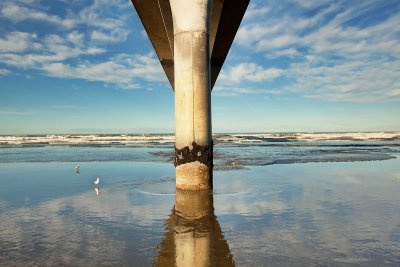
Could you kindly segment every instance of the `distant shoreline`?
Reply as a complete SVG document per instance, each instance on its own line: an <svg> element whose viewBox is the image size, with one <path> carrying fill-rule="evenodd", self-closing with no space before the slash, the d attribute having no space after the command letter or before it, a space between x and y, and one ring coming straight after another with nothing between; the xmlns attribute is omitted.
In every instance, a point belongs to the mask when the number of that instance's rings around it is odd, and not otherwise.
<svg viewBox="0 0 400 267"><path fill-rule="evenodd" d="M258 131L254 132L213 132L213 136L226 135L247 135L272 134L276 135L277 134L358 134L363 133L368 134L373 133L396 134L400 134L400 129L398 130L392 130L388 131L384 130L368 131L270 131L266 131L262 132ZM149 132L127 133L92 133L45 133L37 134L33 133L25 134L0 134L0 137L10 136L23 137L27 137L48 136L52 135L57 136L87 136L91 135L102 136L138 136L142 135L149 136L162 135L160 136L171 135L175 135L175 132Z"/></svg>

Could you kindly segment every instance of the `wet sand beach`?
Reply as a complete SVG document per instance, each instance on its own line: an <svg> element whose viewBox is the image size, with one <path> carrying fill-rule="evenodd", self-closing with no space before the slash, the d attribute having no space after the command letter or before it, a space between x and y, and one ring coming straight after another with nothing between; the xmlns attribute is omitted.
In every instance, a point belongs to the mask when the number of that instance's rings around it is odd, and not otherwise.
<svg viewBox="0 0 400 267"><path fill-rule="evenodd" d="M0 164L0 262L2 266L183 266L195 262L207 265L232 266L398 266L400 262L400 175L400 159L391 159L383 161L285 164L248 167L244 169L225 171L214 171L214 190L205 194L182 194L174 190L174 167L171 163L110 161L81 163L78 176L72 162L25 162ZM97 176L101 179L97 187L92 184Z"/></svg>

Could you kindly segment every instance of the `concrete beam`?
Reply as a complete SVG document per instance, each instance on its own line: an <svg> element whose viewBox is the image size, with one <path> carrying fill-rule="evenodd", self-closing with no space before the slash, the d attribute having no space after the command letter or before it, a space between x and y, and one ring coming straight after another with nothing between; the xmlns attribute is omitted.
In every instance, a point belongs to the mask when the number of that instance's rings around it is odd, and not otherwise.
<svg viewBox="0 0 400 267"><path fill-rule="evenodd" d="M250 0L213 0L210 21L210 29L209 33L211 69L211 89L213 88L227 56ZM154 48L158 57L171 85L173 90L175 90L174 81L174 75L173 40L172 36L173 28L172 17L169 0L131 0L140 18Z"/></svg>
<svg viewBox="0 0 400 267"><path fill-rule="evenodd" d="M210 22L210 49L211 53L212 53L215 41L219 23L224 2L224 0L213 0L212 7Z"/></svg>
<svg viewBox="0 0 400 267"><path fill-rule="evenodd" d="M173 29L172 18L169 0L131 0L143 24L145 30L150 40L157 55L169 81L173 89L174 87L174 81L173 38Z"/></svg>
<svg viewBox="0 0 400 267"><path fill-rule="evenodd" d="M221 69L224 63L234 39L241 22L246 10L250 0L214 0L214 2L217 6L217 8L213 9L214 15L212 15L211 25L211 29L213 28L212 24L218 24L217 30L215 34L215 40L211 52L211 88L213 88L215 84ZM222 10L219 10L221 5L222 5Z"/></svg>

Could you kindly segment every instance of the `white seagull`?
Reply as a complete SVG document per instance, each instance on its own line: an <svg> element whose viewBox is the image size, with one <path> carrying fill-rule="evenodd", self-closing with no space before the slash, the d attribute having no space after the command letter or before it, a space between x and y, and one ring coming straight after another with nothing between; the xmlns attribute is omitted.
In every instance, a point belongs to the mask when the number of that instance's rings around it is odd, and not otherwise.
<svg viewBox="0 0 400 267"><path fill-rule="evenodd" d="M80 166L79 164L77 165L76 165L75 169L79 170Z"/></svg>
<svg viewBox="0 0 400 267"><path fill-rule="evenodd" d="M97 186L99 184L100 178L99 180L98 176L94 182L95 185Z"/></svg>

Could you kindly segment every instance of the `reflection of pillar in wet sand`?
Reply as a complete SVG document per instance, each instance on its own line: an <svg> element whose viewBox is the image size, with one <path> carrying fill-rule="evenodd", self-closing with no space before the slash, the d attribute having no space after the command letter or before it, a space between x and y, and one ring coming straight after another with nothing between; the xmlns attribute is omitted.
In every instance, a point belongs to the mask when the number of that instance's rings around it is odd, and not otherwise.
<svg viewBox="0 0 400 267"><path fill-rule="evenodd" d="M212 202L212 198L208 197L210 192L207 190L202 190L195 193L188 191L177 190L175 208L175 218L179 221L174 229L174 239L176 254L176 266L210 266L211 254L211 239L213 207Z"/></svg>
<svg viewBox="0 0 400 267"><path fill-rule="evenodd" d="M210 71L209 32L209 20L211 9L211 0L170 0L173 21L174 41L174 61L175 109L175 145L176 187L180 189L203 189L212 187L212 148L211 125L211 94Z"/></svg>
<svg viewBox="0 0 400 267"><path fill-rule="evenodd" d="M227 243L223 238L221 230L214 214L212 191L206 190L193 191L185 190L177 190L175 206L167 222L164 237L159 249L159 255L155 260L155 266L234 266L234 262Z"/></svg>

